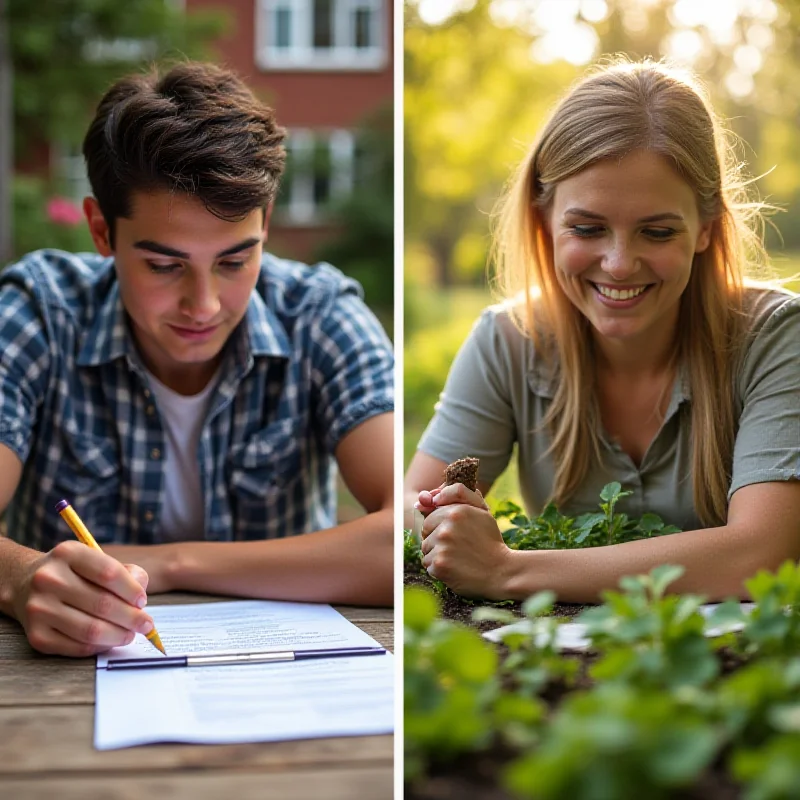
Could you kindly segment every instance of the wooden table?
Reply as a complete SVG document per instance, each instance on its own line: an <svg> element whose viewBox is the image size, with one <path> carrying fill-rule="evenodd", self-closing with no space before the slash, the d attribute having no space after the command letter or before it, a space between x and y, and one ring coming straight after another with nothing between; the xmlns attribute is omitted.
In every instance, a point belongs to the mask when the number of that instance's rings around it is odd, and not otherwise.
<svg viewBox="0 0 800 800"><path fill-rule="evenodd" d="M263 800L268 797L283 800L391 800L393 791L393 737L389 735L233 745L194 745L162 744L99 752L93 746L95 687L95 660L42 656L31 649L18 623L0 615L0 797L4 800L90 800L94 798L142 800L167 798L178 800ZM393 609L336 606L341 613L387 648L393 648ZM151 597L150 604L218 601L226 598L178 593Z"/></svg>

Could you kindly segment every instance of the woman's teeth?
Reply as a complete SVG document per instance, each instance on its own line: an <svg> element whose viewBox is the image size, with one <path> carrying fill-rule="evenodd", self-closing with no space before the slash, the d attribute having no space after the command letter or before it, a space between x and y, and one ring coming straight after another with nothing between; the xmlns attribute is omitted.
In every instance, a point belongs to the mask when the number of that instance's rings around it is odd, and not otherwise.
<svg viewBox="0 0 800 800"><path fill-rule="evenodd" d="M605 297L616 300L627 300L636 297L645 291L648 286L643 286L632 289L624 289L620 290L599 285L596 285L597 290Z"/></svg>

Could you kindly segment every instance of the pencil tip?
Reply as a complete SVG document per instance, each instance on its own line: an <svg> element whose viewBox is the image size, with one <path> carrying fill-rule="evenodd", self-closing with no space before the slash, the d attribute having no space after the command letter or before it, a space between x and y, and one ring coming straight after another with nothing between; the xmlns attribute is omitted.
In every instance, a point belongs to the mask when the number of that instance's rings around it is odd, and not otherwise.
<svg viewBox="0 0 800 800"><path fill-rule="evenodd" d="M158 632L154 628L146 637L162 654L166 655L166 652L159 636Z"/></svg>

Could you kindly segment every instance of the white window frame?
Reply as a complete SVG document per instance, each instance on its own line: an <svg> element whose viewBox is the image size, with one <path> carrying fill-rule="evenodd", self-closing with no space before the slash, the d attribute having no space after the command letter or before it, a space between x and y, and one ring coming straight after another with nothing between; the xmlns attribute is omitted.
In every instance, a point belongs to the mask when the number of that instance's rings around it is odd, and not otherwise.
<svg viewBox="0 0 800 800"><path fill-rule="evenodd" d="M55 142L51 149L51 169L55 173L57 180L65 189L63 195L80 206L84 198L93 195L87 172L85 161L80 146L69 147L61 143Z"/></svg>
<svg viewBox="0 0 800 800"><path fill-rule="evenodd" d="M313 48L313 0L255 0L255 60L261 70L331 71L336 70L359 71L378 71L388 64L387 39L387 17L390 4L385 0L331 0L334 7L333 33L334 46L328 49ZM355 12L360 8L371 9L371 47L357 48L354 40L355 32L353 27ZM279 9L290 10L290 43L288 47L277 47L273 39L274 26L273 19Z"/></svg>
<svg viewBox="0 0 800 800"><path fill-rule="evenodd" d="M330 199L334 200L346 197L353 191L354 173L355 135L353 131L342 129L319 130L300 128L291 128L288 133L286 148L289 157L296 161L304 155L310 159L319 140L327 140L331 159L330 188ZM314 172L300 172L292 169L280 191L288 192L287 203L276 208L276 222L287 227L309 227L327 222L327 207L316 203L314 197Z"/></svg>

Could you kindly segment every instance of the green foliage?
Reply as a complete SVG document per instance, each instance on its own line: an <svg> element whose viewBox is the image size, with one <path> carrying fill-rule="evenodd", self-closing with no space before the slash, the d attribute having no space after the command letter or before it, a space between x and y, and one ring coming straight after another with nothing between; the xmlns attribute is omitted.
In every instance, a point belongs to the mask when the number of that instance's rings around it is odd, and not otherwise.
<svg viewBox="0 0 800 800"><path fill-rule="evenodd" d="M406 777L411 779L421 774L431 760L446 760L460 753L488 745L493 734L492 708L501 691L496 673L498 658L493 648L476 632L436 617L439 605L434 596L424 590L410 588L404 593L404 613L405 633L404 656L405 765Z"/></svg>
<svg viewBox="0 0 800 800"><path fill-rule="evenodd" d="M419 542L410 529L404 529L403 534L403 563L405 568L414 571L423 571L421 560L422 555Z"/></svg>
<svg viewBox="0 0 800 800"><path fill-rule="evenodd" d="M796 564L783 565L775 574L761 572L747 585L757 605L749 621L734 602L722 603L706 623L698 610L702 597L667 593L684 568L665 564L644 575L622 578L619 591L603 593L604 604L578 616L599 658L589 670L594 685L587 691L571 694L548 716L539 699L556 681L571 687L576 661L557 650L557 631L561 621L552 616L554 595L543 591L523 603L523 624L502 637L508 652L489 671L483 649L473 652L476 639L464 642L448 633L455 626L437 619L438 603L431 594L410 595L406 605L407 643L406 692L413 694L419 684L457 690L444 704L433 693L405 699L415 715L407 763L416 777L422 776L433 752L450 756L504 741L520 754L507 768L503 782L516 796L550 800L628 800L669 798L698 779L704 769L727 762L735 778L744 782L746 800L775 800L798 797L800 742L800 656L787 645L779 646L779 635L793 637L792 620L800 602ZM740 652L752 660L721 679L719 651L704 634L704 626L746 626L737 634L730 633L717 642L741 641ZM519 622L518 617L504 609L489 607L473 611L474 621ZM605 513L613 518L612 498L620 493L614 486L604 495ZM432 727L426 728L426 706L437 709ZM421 641L427 641L427 662L421 658Z"/></svg>
<svg viewBox="0 0 800 800"><path fill-rule="evenodd" d="M44 140L75 144L80 142L97 101L113 81L150 63L169 57L207 58L211 56L210 43L228 27L229 16L223 11L185 11L176 4L162 0L62 0L57 3L33 3L28 0L7 0L6 11L11 33L10 45L14 79L14 134L18 149Z"/></svg>
<svg viewBox="0 0 800 800"><path fill-rule="evenodd" d="M527 625L504 632L500 639L510 652L503 660L499 671L514 684L516 691L527 697L540 694L549 683L559 680L569 686L573 684L578 668L578 662L563 658L556 645L558 627L562 622L556 618L548 615L552 612L555 596L554 592L544 591L532 596L523 603L522 612ZM475 610L472 615L473 621L493 621L508 625L519 622L518 618L510 611L494 606L485 606Z"/></svg>
<svg viewBox="0 0 800 800"><path fill-rule="evenodd" d="M744 584L756 605L752 613L744 621L743 639L746 643L746 651L751 653L757 651L763 655L789 656L800 652L800 564L790 560L783 563L777 572L773 573L762 570Z"/></svg>
<svg viewBox="0 0 800 800"><path fill-rule="evenodd" d="M544 800L639 800L644 797L655 800L672 796L675 788L687 786L711 763L719 748L719 732L691 706L680 702L670 695L634 686L606 685L588 693L577 694L567 699L544 732L539 748L512 763L507 771L505 783L516 795Z"/></svg>
<svg viewBox="0 0 800 800"><path fill-rule="evenodd" d="M800 734L794 733L775 737L760 748L742 749L735 752L731 760L731 771L735 778L745 784L744 800L797 800L800 796Z"/></svg>
<svg viewBox="0 0 800 800"><path fill-rule="evenodd" d="M800 732L800 720L798 716L798 704L800 700L800 659L796 658L790 660L770 658L748 664L720 682L716 694L716 715L724 722L731 740L745 747L758 746L775 733Z"/></svg>
<svg viewBox="0 0 800 800"><path fill-rule="evenodd" d="M620 582L623 592L603 592L604 604L584 612L575 620L586 625L586 634L592 641L592 648L601 654L601 659L591 669L591 676L599 680L629 681L638 686L673 690L706 685L718 675L719 667L710 641L704 634L705 620L698 610L705 599L696 595L664 596L667 587L683 573L683 567L663 565L652 570L649 575L624 577Z"/></svg>
<svg viewBox="0 0 800 800"><path fill-rule="evenodd" d="M547 505L539 516L529 519L515 502L507 501L499 504L494 511L495 519L509 519L511 525L502 535L509 548L520 550L545 549L570 549L609 545L639 539L679 532L677 527L665 524L657 514L647 513L637 520L615 511L617 503L632 492L623 490L617 481L606 485L601 492L600 512L586 513L574 518L562 515L552 503Z"/></svg>
<svg viewBox="0 0 800 800"><path fill-rule="evenodd" d="M72 226L59 225L47 218L46 207L50 194L44 181L36 177L18 176L13 181L13 232L14 250L18 256L40 248L55 248L71 252L94 251L94 245L85 222Z"/></svg>

